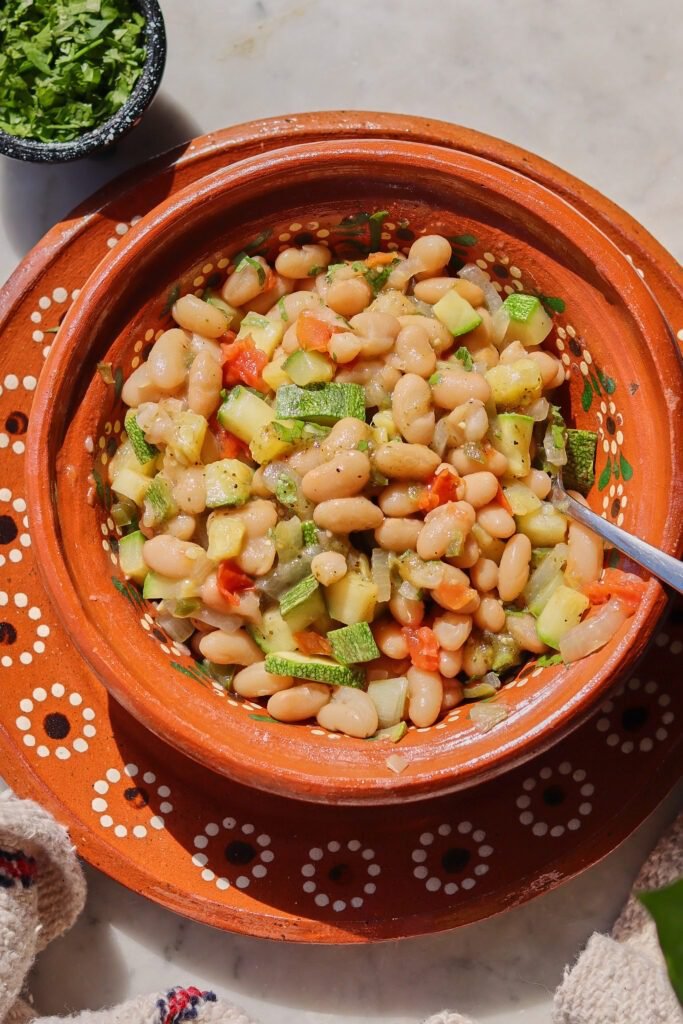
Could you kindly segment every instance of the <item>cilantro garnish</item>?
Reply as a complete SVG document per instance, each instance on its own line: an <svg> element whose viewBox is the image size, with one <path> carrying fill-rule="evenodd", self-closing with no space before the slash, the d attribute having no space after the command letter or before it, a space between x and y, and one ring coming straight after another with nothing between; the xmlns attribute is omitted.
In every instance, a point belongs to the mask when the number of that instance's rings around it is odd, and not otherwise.
<svg viewBox="0 0 683 1024"><path fill-rule="evenodd" d="M465 346L461 346L454 354L454 358L461 362L467 371L472 371L474 366L471 354Z"/></svg>
<svg viewBox="0 0 683 1024"><path fill-rule="evenodd" d="M256 270L260 287L264 285L266 278L266 273L264 268L260 262L252 257L245 254L235 268L235 272L239 272L244 270L249 266Z"/></svg>
<svg viewBox="0 0 683 1024"><path fill-rule="evenodd" d="M0 6L0 128L11 135L51 143L72 141L112 117L129 98L142 73L145 59L144 32L145 19L131 0L9 0Z"/></svg>

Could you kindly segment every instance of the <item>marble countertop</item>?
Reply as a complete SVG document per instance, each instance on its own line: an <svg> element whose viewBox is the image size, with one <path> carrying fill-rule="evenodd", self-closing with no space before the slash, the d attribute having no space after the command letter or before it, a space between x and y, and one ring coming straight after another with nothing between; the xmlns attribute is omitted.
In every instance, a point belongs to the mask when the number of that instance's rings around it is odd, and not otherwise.
<svg viewBox="0 0 683 1024"><path fill-rule="evenodd" d="M580 0L568 5L529 0L512 5L496 0L474 4L445 0L423 7L405 0L372 5L360 0L249 0L188 2L164 0L170 54L161 93L143 123L109 156L72 165L45 167L0 161L0 279L4 279L30 246L74 205L122 170L195 134L257 117L310 109L353 108L415 113L460 122L533 150L580 176L628 209L679 258L683 258L683 193L680 188L683 130L680 108L683 21L673 18L670 0L623 0L616 21L609 5ZM73 931L42 954L31 983L41 1013L62 1013L116 1002L138 993L175 984L197 984L234 999L265 1024L359 1024L371 1017L412 1024L447 1005L473 1015L482 1024L517 1021L534 1024L550 1021L551 992L592 931L608 929L626 895L644 854L683 801L680 788L618 851L574 881L520 909L453 933L364 948L331 948L282 945L220 933L175 917L90 869L88 908Z"/></svg>

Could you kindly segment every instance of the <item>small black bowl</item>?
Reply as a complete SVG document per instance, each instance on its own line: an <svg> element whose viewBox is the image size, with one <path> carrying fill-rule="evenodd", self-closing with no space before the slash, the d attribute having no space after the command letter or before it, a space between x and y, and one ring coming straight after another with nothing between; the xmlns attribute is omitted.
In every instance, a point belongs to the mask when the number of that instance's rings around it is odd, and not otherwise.
<svg viewBox="0 0 683 1024"><path fill-rule="evenodd" d="M135 0L145 20L145 36L146 56L143 72L133 91L125 103L111 118L70 142L43 142L26 138L20 138L0 130L0 153L19 160L40 163L65 162L81 158L106 149L136 125L153 99L159 87L165 66L167 48L165 26L158 0Z"/></svg>

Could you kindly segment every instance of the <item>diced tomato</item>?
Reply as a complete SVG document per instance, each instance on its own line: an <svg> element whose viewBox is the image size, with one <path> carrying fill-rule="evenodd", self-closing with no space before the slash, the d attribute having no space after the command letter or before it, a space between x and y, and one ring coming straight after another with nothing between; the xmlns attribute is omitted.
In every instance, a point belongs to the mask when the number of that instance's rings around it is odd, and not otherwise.
<svg viewBox="0 0 683 1024"><path fill-rule="evenodd" d="M221 336L220 340L221 348L224 345L228 346L234 342L238 334L233 330L229 329Z"/></svg>
<svg viewBox="0 0 683 1024"><path fill-rule="evenodd" d="M638 607L646 589L647 583L639 577L615 568L608 568L603 571L601 579L584 587L583 591L593 605L605 603L611 597L615 597L624 604L629 614L634 614Z"/></svg>
<svg viewBox="0 0 683 1024"><path fill-rule="evenodd" d="M441 505L451 501L457 501L457 487L462 482L455 470L449 467L443 466L438 469L436 473L427 484L420 496L419 507L422 511L429 512Z"/></svg>
<svg viewBox="0 0 683 1024"><path fill-rule="evenodd" d="M385 265L392 262L397 258L395 253L378 251L370 254L365 261L369 269Z"/></svg>
<svg viewBox="0 0 683 1024"><path fill-rule="evenodd" d="M510 514L512 514L512 508L504 492L502 487L499 482L497 494L494 499L494 502L501 506L504 510Z"/></svg>
<svg viewBox="0 0 683 1024"><path fill-rule="evenodd" d="M217 585L220 594L227 603L235 606L239 604L239 593L254 588L253 580L239 569L235 563L229 560L224 560L219 564L217 572Z"/></svg>
<svg viewBox="0 0 683 1024"><path fill-rule="evenodd" d="M444 607L451 611L456 612L467 606L476 595L476 591L469 587L463 583L456 583L449 581L444 581L437 586L432 592L434 599Z"/></svg>
<svg viewBox="0 0 683 1024"><path fill-rule="evenodd" d="M306 655L331 655L332 651L331 645L328 639L312 631L305 631L293 633L293 637L300 651Z"/></svg>
<svg viewBox="0 0 683 1024"><path fill-rule="evenodd" d="M224 428L218 421L214 414L209 421L209 428L216 441L220 454L220 458L236 458L250 455L248 445L229 431Z"/></svg>
<svg viewBox="0 0 683 1024"><path fill-rule="evenodd" d="M245 338L228 345L222 343L223 359L223 381L226 386L230 386L243 383L265 393L269 390L268 386L263 380L261 374L269 360L266 354L255 346L251 338Z"/></svg>
<svg viewBox="0 0 683 1024"><path fill-rule="evenodd" d="M297 321L296 330L297 338L303 350L327 352L332 332L330 325L316 317L314 313L305 309L300 315Z"/></svg>
<svg viewBox="0 0 683 1024"><path fill-rule="evenodd" d="M409 627L402 627L402 633L406 640L410 659L414 667L428 671L437 671L439 662L439 645L432 629L428 627L413 628Z"/></svg>

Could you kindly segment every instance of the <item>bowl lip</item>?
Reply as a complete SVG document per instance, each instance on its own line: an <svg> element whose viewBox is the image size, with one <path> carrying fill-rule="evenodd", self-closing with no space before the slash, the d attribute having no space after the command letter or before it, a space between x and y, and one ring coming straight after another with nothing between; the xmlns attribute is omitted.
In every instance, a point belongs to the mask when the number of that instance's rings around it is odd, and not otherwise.
<svg viewBox="0 0 683 1024"><path fill-rule="evenodd" d="M145 38L146 54L141 77L127 100L110 118L69 142L48 142L16 136L0 129L0 154L25 162L48 163L66 162L85 157L111 145L135 125L152 101L160 85L164 71L167 53L167 39L164 20L159 0L134 0L145 19Z"/></svg>
<svg viewBox="0 0 683 1024"><path fill-rule="evenodd" d="M198 201L209 201L215 193L236 185L260 170L267 176L295 161L311 161L320 157L375 160L378 150L398 161L414 161L417 146L420 158L453 174L457 167L492 171L536 194L536 203L553 204L567 223L576 222L590 234L599 252L621 272L631 276L631 289L656 317L657 307L632 266L609 238L563 198L518 171L473 154L419 141L374 138L305 142L248 157L196 181L151 210L101 264L86 283L63 323L59 343L53 345L35 395L27 448L27 492L31 507L44 513L36 518L44 543L45 557L38 566L53 603L80 651L112 693L140 721L171 744L198 760L208 764L206 734L182 722L154 699L122 665L118 671L112 663L112 652L101 632L82 615L82 606L60 551L50 493L51 470L47 456L47 417L60 376L61 363L68 361L90 303L96 303L99 291L110 286L109 274L116 276L129 253L142 247L148 232L163 228ZM617 668L626 670L642 650L666 599L660 586L653 579L639 611L624 637L594 677L584 684L553 717L536 726L530 725L516 740L458 765L458 772L430 770L407 777L373 781L372 791L365 790L359 799L357 779L329 778L299 770L276 773L256 758L246 767L242 755L238 765L227 755L216 762L216 751L211 748L211 766L242 782L294 798L352 804L381 803L432 796L471 785L523 761L541 751L586 717L609 685ZM660 345L657 356L681 376L676 352ZM667 546L681 544L680 523L669 522ZM683 438L673 445L679 462L683 452ZM80 629L84 639L76 640Z"/></svg>

